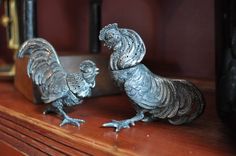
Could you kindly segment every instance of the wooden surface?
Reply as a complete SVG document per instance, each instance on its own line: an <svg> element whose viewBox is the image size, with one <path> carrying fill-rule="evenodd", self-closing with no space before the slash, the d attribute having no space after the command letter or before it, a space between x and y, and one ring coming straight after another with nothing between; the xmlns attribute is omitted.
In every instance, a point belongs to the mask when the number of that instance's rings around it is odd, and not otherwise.
<svg viewBox="0 0 236 156"><path fill-rule="evenodd" d="M222 156L229 155L236 156L235 141L228 133L227 129L221 122L217 116L215 106L215 96L214 92L204 92L207 102L207 106L204 115L191 124L182 126L173 126L167 123L159 121L148 123L138 122L136 126L129 129L123 130L117 135L112 128L101 128L102 123L110 121L110 119L123 119L131 117L135 113L127 99L124 95L108 96L88 99L81 105L69 110L69 115L73 117L78 117L87 121L79 128L68 125L61 127L58 126L61 120L58 116L52 115L43 115L42 112L46 105L36 105L28 101L16 90L11 82L0 82L0 137L2 141L29 155L120 155L139 155L143 156L160 155L178 155L182 156L189 155L205 155L209 156L218 155Z"/></svg>
<svg viewBox="0 0 236 156"><path fill-rule="evenodd" d="M23 153L20 151L16 149L12 146L2 141L0 141L0 147L1 151L0 154L3 156L11 155L12 156L22 156L26 154L24 153Z"/></svg>

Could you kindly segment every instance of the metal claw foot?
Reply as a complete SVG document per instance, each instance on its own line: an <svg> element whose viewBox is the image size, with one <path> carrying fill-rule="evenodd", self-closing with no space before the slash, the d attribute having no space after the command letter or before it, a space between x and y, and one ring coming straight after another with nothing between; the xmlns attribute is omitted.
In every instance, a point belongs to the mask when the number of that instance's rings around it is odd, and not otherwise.
<svg viewBox="0 0 236 156"><path fill-rule="evenodd" d="M126 128L130 128L130 126L134 126L136 124L132 121L128 120L124 120L120 121L112 120L112 122L105 123L101 126L106 127L114 127L115 128L115 132L119 132L121 129Z"/></svg>
<svg viewBox="0 0 236 156"><path fill-rule="evenodd" d="M73 118L67 117L65 117L61 123L60 126L62 126L66 124L71 124L78 127L80 126L80 123L85 123L85 121L80 119Z"/></svg>

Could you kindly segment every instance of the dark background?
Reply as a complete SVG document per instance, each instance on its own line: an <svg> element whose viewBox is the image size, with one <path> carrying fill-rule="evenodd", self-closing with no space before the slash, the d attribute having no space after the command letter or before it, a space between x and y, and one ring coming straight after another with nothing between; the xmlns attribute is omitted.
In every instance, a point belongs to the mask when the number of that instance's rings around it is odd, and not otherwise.
<svg viewBox="0 0 236 156"><path fill-rule="evenodd" d="M102 7L102 26L116 22L121 27L133 29L139 33L146 44L147 52L145 59L145 63L152 68L155 72L166 75L181 76L214 80L215 78L215 51L214 4L214 0L206 0L202 1L192 0L119 0L103 0ZM89 53L89 0L38 0L38 36L46 39L53 44L60 54L67 54L68 51L74 51L77 55L82 54ZM0 30L0 57L7 61L11 61L11 52L6 48L5 37L5 30L1 25ZM106 48L102 48L102 53L109 53ZM1 5L0 9L1 15L4 9Z"/></svg>

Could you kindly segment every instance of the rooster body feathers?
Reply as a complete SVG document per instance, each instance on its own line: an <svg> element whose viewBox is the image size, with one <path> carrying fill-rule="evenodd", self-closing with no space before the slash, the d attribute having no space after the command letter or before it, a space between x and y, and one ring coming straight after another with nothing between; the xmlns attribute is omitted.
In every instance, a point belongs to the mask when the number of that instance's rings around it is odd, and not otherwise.
<svg viewBox="0 0 236 156"><path fill-rule="evenodd" d="M117 132L118 131L123 128L127 128L135 124L133 123L140 120L145 121L150 121L156 119L167 119L171 124L178 125L190 122L199 116L204 111L204 100L200 91L191 83L184 80L172 79L165 78L154 74L144 65L141 62L146 52L145 46L142 40L137 33L132 30L126 29L118 28L117 24L111 24L104 27L100 32L99 38L103 41L108 48L113 50L110 59L110 68L113 78L118 86L122 88L126 93L130 100L134 105L138 114L133 118L121 121L115 121L102 125L106 127L115 127Z"/></svg>
<svg viewBox="0 0 236 156"><path fill-rule="evenodd" d="M83 61L80 65L80 73L67 73L62 66L59 60L55 50L50 43L43 39L39 38L35 38L27 41L22 45L17 55L18 58L22 58L25 56L29 56L29 61L27 67L27 74L38 87L41 94L41 98L44 103L52 103L52 106L46 109L44 113L47 113L51 111L56 112L63 116L64 120L61 124L62 125L69 123L79 126L79 122L83 122L83 120L70 118L66 114L63 110L63 106L73 106L79 104L84 100L82 99L91 95L91 89L95 87L95 78L98 73L98 69L95 64L91 61L87 60Z"/></svg>

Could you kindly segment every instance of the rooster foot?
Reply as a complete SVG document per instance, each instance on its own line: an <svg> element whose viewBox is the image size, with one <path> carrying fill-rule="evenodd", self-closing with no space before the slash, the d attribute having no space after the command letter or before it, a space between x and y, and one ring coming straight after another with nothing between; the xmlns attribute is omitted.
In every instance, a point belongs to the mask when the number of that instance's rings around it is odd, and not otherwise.
<svg viewBox="0 0 236 156"><path fill-rule="evenodd" d="M71 118L67 116L66 116L61 123L60 126L62 126L66 124L70 124L74 125L78 127L80 126L80 123L84 123L85 121L80 119L72 118Z"/></svg>
<svg viewBox="0 0 236 156"><path fill-rule="evenodd" d="M126 128L130 128L130 126L134 126L136 124L132 121L128 120L124 120L120 121L112 120L112 122L105 123L101 126L106 127L112 127L116 128L115 131L115 132L119 132L121 129Z"/></svg>

